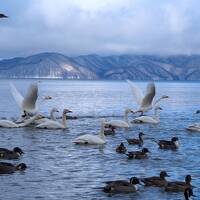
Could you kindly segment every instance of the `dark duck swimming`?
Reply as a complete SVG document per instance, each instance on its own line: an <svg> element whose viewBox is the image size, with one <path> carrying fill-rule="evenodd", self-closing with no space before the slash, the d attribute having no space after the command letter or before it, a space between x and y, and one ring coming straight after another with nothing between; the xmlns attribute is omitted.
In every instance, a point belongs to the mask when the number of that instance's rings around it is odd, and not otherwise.
<svg viewBox="0 0 200 200"><path fill-rule="evenodd" d="M17 147L16 147L14 148L12 149L14 150L10 150L5 148L0 148L0 159L5 159L9 160L14 159L19 159L24 152L23 152L21 148Z"/></svg>
<svg viewBox="0 0 200 200"><path fill-rule="evenodd" d="M168 182L167 181L165 178L168 177L169 177L169 176L166 171L161 171L159 176L154 176L146 178L139 179L142 181L140 182L143 182L145 186L149 186L162 187L166 186Z"/></svg>
<svg viewBox="0 0 200 200"><path fill-rule="evenodd" d="M0 174L9 174L13 173L17 171L23 171L27 168L26 164L22 163L21 163L17 165L16 165L9 163L4 162L0 162Z"/></svg>
<svg viewBox="0 0 200 200"><path fill-rule="evenodd" d="M148 158L148 156L149 150L147 148L143 148L142 151L134 151L128 152L127 157L128 155L128 159L144 159Z"/></svg>
<svg viewBox="0 0 200 200"><path fill-rule="evenodd" d="M138 136L138 140L137 138L126 138L126 139L128 143L128 144L133 145L139 145L139 146L143 145L144 141L143 140L144 133L142 132L140 132Z"/></svg>
<svg viewBox="0 0 200 200"><path fill-rule="evenodd" d="M106 186L103 187L103 192L108 193L133 193L137 191L138 190L137 185L138 184L140 184L140 182L138 178L136 177L132 177L129 182L125 180L121 180L111 181L105 182Z"/></svg>

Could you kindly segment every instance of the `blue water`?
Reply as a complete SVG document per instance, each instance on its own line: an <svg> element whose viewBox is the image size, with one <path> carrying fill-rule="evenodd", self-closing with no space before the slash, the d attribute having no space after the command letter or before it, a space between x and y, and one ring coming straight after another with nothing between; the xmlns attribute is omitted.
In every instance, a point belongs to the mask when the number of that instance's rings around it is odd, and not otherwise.
<svg viewBox="0 0 200 200"><path fill-rule="evenodd" d="M127 131L118 130L116 135L107 137L107 144L102 147L88 146L79 146L72 143L75 138L80 135L86 133L97 134L100 129L100 118L113 119L111 118L121 119L126 108L138 109L134 100L129 87L126 82L92 81L69 81L41 80L39 83L39 93L40 111L47 115L52 107L56 107L61 111L65 108L70 108L73 112L72 116L78 116L80 119L68 121L68 129L64 130L39 130L32 127L13 129L6 129L0 128L0 147L12 148L16 146L21 147L25 153L19 161L9 161L13 163L25 162L28 166L27 170L23 173L17 173L10 175L0 175L0 186L1 188L0 199L8 200L12 199L19 200L31 200L36 199L55 200L96 199L100 200L107 199L111 200L115 199L119 200L124 199L148 200L151 198L158 200L179 200L184 198L182 193L177 194L175 193L169 194L158 188L142 188L140 192L133 194L116 195L109 197L96 188L103 186L103 182L108 180L123 179L128 179L132 176L145 177L159 174L160 170L166 170L170 175L169 180L184 180L185 175L191 174L193 178L194 192L198 200L200 196L199 184L200 186L200 169L199 165L200 161L199 153L200 145L200 133L190 133L184 130L190 124L196 122L200 122L200 115L195 114L195 110L200 109L200 83L196 82L160 82L156 84L158 96L165 94L171 97L161 104L162 110L160 117L161 122L157 125L136 125ZM129 150L136 150L138 147L130 146L124 141L124 136L131 137L136 136L140 130L144 132L148 138L163 139L168 139L174 136L178 136L180 140L180 147L178 151L167 151L159 150L153 141L146 138L144 146L149 148L151 152L149 160L127 160L126 156L115 153L115 147L123 141ZM10 118L19 116L20 111L11 95L9 88L9 80L0 80L0 90L1 94L0 103L0 117ZM17 88L24 94L31 80L12 80ZM47 102L42 102L42 98L47 95L51 95L53 99ZM145 90L146 83L140 81L138 85Z"/></svg>

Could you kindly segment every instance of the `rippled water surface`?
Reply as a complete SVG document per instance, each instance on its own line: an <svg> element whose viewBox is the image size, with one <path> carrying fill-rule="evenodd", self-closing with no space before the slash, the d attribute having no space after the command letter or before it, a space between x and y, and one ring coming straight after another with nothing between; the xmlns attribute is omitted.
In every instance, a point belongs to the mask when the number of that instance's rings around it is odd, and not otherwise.
<svg viewBox="0 0 200 200"><path fill-rule="evenodd" d="M70 108L73 112L72 116L78 116L78 120L68 120L68 129L64 130L39 130L32 127L13 129L6 129L0 128L0 143L1 147L10 148L17 146L21 147L25 153L20 161L9 161L13 163L25 162L28 166L27 170L23 173L17 173L10 175L1 175L0 187L1 185L0 199L8 200L12 199L19 200L31 200L36 199L55 200L96 199L100 200L107 199L127 200L131 199L140 200L147 200L152 199L161 200L178 200L183 199L183 194L168 194L157 188L142 188L140 192L134 194L107 196L97 188L103 186L103 182L108 180L123 179L127 179L132 176L143 177L157 175L162 170L166 170L170 175L169 180L179 179L183 181L185 174L191 174L193 178L194 192L197 196L196 199L200 199L200 191L198 188L200 184L200 158L199 154L200 146L200 133L190 133L184 130L190 124L196 122L200 122L200 115L195 114L195 110L200 109L200 83L196 82L183 83L175 82L171 83L163 82L156 83L157 89L157 96L167 94L170 98L161 104L162 110L160 117L161 122L157 125L136 125L126 131L122 130L117 130L116 136L106 136L107 143L103 147L93 146L79 146L73 144L73 140L78 136L86 133L97 134L100 129L100 118L113 119L111 118L121 119L126 108L136 109L137 106L133 99L130 89L126 82L88 81L66 81L44 80L39 82L39 93L40 111L48 116L51 107L56 107L61 111L65 108ZM149 139L145 139L145 146L151 150L150 158L146 160L127 160L126 156L115 153L115 148L120 142L124 142L129 150L135 150L139 148L131 146L125 142L124 137L131 137L136 136L140 130L145 132L147 138L164 139L168 139L174 136L178 136L181 144L178 151L167 151L159 150L154 142ZM9 88L9 80L0 80L0 87L1 94L0 103L0 117L13 118L19 117L20 111L11 95ZM16 87L24 94L31 80L13 80ZM42 102L42 98L47 95L51 95L53 99L47 102ZM140 82L137 84L145 89L146 83Z"/></svg>

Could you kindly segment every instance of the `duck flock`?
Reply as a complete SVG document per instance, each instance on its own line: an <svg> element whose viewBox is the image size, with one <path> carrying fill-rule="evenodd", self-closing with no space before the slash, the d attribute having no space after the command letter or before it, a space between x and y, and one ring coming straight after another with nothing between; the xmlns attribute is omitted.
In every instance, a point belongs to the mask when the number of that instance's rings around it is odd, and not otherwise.
<svg viewBox="0 0 200 200"><path fill-rule="evenodd" d="M124 111L124 118L120 120L113 117L113 119L109 120L102 118L100 122L100 134L85 134L73 139L74 145L106 145L106 136L108 135L114 138L118 129L123 129L127 132L129 128L138 124L159 124L160 121L159 116L159 112L163 109L159 106L159 102L170 97L165 94L156 100L155 99L156 92L155 83L151 82L147 86L145 95L138 86L133 82L128 80L127 82L129 85L135 99L139 107L134 112L131 108ZM30 126L39 129L67 129L67 120L71 117L67 114L73 112L69 109L64 109L62 113L62 117L60 121L54 114L60 111L54 107L50 111L50 117L45 116L39 112L39 108L37 103L38 97L38 86L36 83L32 83L29 88L25 97L23 97L17 89L14 84L10 83L11 92L17 104L21 108L21 113L19 118L15 120L0 119L0 128L18 128ZM135 177L137 176L130 177L130 180L111 180L106 182L99 186L99 189L106 193L113 195L117 193L137 193L142 186L145 189L147 187L158 187L163 188L163 191L168 192L181 192L185 200L189 200L194 195L193 192L192 178L190 174L183 174L183 180L167 181L168 173L164 169L158 176L146 177ZM161 140L153 140L155 139L145 137L145 133L139 132L137 138L132 138L124 137L120 144L116 148L116 153L120 154L127 159L134 159L141 160L146 159L146 162L148 162L150 151L149 149L145 147L145 140L152 140L160 149L172 151L176 151L179 147L179 138L175 136L167 140L159 139ZM26 170L27 166L24 162L14 166L11 162L0 162L0 174L11 174L17 171L22 171ZM11 150L4 148L0 148L0 159L10 160L19 159L24 152L20 147L16 147ZM187 128L187 130L194 131L200 131L200 124L195 123ZM128 151L125 145L125 141L130 145L138 146L138 151ZM51 96L45 96L42 101L54 100ZM154 110L154 116L147 115L149 110ZM132 120L129 120L131 114Z"/></svg>

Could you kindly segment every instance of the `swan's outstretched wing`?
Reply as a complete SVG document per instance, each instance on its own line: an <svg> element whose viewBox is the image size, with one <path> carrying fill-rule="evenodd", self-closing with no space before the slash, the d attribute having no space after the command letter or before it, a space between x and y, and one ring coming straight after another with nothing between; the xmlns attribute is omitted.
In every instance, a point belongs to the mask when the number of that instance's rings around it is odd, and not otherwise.
<svg viewBox="0 0 200 200"><path fill-rule="evenodd" d="M35 112L37 109L36 103L38 96L38 88L37 84L32 84L30 85L26 96L25 97L25 98L21 95L14 85L15 84L10 83L11 91L12 94L15 100L22 111L24 111L24 110L28 112Z"/></svg>
<svg viewBox="0 0 200 200"><path fill-rule="evenodd" d="M152 105L153 98L154 98L156 90L155 92L155 84L152 82L148 84L147 87L146 94L143 100L142 99L142 103L141 106L144 107L148 107Z"/></svg>
<svg viewBox="0 0 200 200"><path fill-rule="evenodd" d="M130 86L133 94L137 103L140 105L142 104L143 98L144 96L140 88L132 82L128 80L127 81L127 82Z"/></svg>
<svg viewBox="0 0 200 200"><path fill-rule="evenodd" d="M22 103L22 107L24 111L25 110L29 112L35 112L37 108L36 103L38 96L38 85L36 84L31 84L29 87L27 94L24 99Z"/></svg>
<svg viewBox="0 0 200 200"><path fill-rule="evenodd" d="M20 108L21 109L22 109L22 105L24 98L23 97L16 88L13 83L10 83L11 92L13 96L13 97Z"/></svg>

